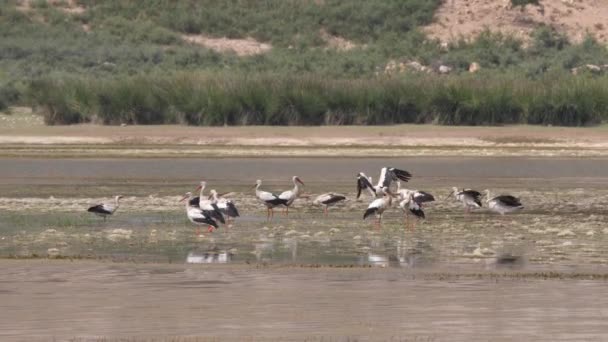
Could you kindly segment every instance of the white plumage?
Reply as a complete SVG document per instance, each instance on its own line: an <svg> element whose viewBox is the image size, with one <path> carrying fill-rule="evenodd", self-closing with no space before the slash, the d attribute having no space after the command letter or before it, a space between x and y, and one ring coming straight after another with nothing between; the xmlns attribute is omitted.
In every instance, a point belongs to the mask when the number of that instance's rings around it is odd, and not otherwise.
<svg viewBox="0 0 608 342"><path fill-rule="evenodd" d="M509 195L502 195L494 197L491 196L490 190L485 190L487 199L486 200L489 209L502 215L512 212L521 210L525 207L521 203L519 199L513 196Z"/></svg>
<svg viewBox="0 0 608 342"><path fill-rule="evenodd" d="M316 205L323 206L325 216L327 216L328 212L328 207L336 204L340 202L345 200L347 198L343 195L334 193L326 193L320 195L316 197L312 204Z"/></svg>
<svg viewBox="0 0 608 342"><path fill-rule="evenodd" d="M267 191L260 190L260 188L262 181L258 179L255 186L256 197L267 207L267 220L273 217L274 211L273 213L273 208L280 205L284 205L287 206L287 200L279 198L279 196Z"/></svg>
<svg viewBox="0 0 608 342"><path fill-rule="evenodd" d="M304 186L304 184L298 176L293 176L292 181L294 185L293 189L282 192L278 197L281 199L286 200L286 215L288 215L289 206L299 197L301 189L300 188L300 184Z"/></svg>

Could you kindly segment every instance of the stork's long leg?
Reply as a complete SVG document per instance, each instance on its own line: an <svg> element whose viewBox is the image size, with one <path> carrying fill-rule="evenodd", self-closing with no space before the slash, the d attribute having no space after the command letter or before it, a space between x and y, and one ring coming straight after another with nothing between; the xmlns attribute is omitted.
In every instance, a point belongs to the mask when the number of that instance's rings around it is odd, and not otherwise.
<svg viewBox="0 0 608 342"><path fill-rule="evenodd" d="M196 236L200 236L200 226L197 226L196 232Z"/></svg>
<svg viewBox="0 0 608 342"><path fill-rule="evenodd" d="M326 205L324 208L324 216L327 217L328 215L328 208Z"/></svg>
<svg viewBox="0 0 608 342"><path fill-rule="evenodd" d="M288 217L289 211L289 206L287 206L286 209L286 217Z"/></svg>

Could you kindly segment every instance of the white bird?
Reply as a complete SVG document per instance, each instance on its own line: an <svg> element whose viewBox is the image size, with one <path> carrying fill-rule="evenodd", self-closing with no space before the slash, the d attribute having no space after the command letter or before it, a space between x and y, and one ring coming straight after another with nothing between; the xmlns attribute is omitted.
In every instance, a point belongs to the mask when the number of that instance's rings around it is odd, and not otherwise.
<svg viewBox="0 0 608 342"><path fill-rule="evenodd" d="M414 190L407 189L401 188L401 183L397 181L397 190L396 194L399 198L400 202L407 199L412 195L415 202L422 208L423 203L431 202L435 200L434 196L429 193L424 191Z"/></svg>
<svg viewBox="0 0 608 342"><path fill-rule="evenodd" d="M408 191L405 198L403 198L399 204L399 206L403 211L405 215L405 222L407 227L408 217L410 213L420 219L425 219L425 214L422 208L422 202L418 202L415 197L416 191L405 190ZM412 229L414 228L415 224L412 224Z"/></svg>
<svg viewBox="0 0 608 342"><path fill-rule="evenodd" d="M325 193L325 194L318 195L313 202L314 205L322 205L324 209L324 213L326 217L328 214L328 207L336 204L340 202L345 200L347 198L343 195L334 193Z"/></svg>
<svg viewBox="0 0 608 342"><path fill-rule="evenodd" d="M481 193L475 190L469 189L458 190L458 187L453 187L451 192L446 199L453 195L456 199L462 203L465 209L465 213L469 213L471 209L482 208L482 203L481 199L482 195Z"/></svg>
<svg viewBox="0 0 608 342"><path fill-rule="evenodd" d="M392 197L394 196L386 186L382 190L384 195L381 198L377 198L370 203L367 209L364 214L363 218L364 220L371 215L375 215L377 219L376 221L376 225L379 225L381 221L383 212L392 205Z"/></svg>
<svg viewBox="0 0 608 342"><path fill-rule="evenodd" d="M258 179L255 186L256 196L260 201L262 201L267 208L267 220L271 219L274 213L273 210L274 207L281 205L287 206L288 200L279 198L279 196L267 191L260 190L260 188L262 181Z"/></svg>
<svg viewBox="0 0 608 342"><path fill-rule="evenodd" d="M213 204L217 205L218 208L222 214L226 215L229 219L232 218L238 217L240 216L237 208L232 200L227 199L220 196L214 188L210 192Z"/></svg>
<svg viewBox="0 0 608 342"><path fill-rule="evenodd" d="M192 193L188 191L180 201L181 202L187 199L188 201L185 202L185 206L187 218L193 223L197 225L197 235L200 235L200 229L199 225L208 225L208 232L212 232L214 229L219 228L217 222L211 217L209 213L201 209L197 206L191 205L190 201L193 199Z"/></svg>
<svg viewBox="0 0 608 342"><path fill-rule="evenodd" d="M189 205L194 206L198 206L208 216L212 217L213 219L225 224L225 220L222 213L218 207L213 201L209 199L204 196L204 192L206 185L206 181L201 181L199 186L196 188L196 192L200 190L199 196L193 197L189 200Z"/></svg>
<svg viewBox="0 0 608 342"><path fill-rule="evenodd" d="M490 190L485 190L487 199L486 200L489 209L502 215L512 212L520 210L524 208L519 199L513 196L509 195L502 195L494 197L491 197Z"/></svg>
<svg viewBox="0 0 608 342"><path fill-rule="evenodd" d="M107 216L108 216L113 214L119 207L119 200L124 197L121 195L117 195L119 196L115 196L114 200L115 200L113 204L104 203L89 207L87 211L95 214L95 215L103 217L105 223Z"/></svg>
<svg viewBox="0 0 608 342"><path fill-rule="evenodd" d="M288 211L289 207L295 200L295 199L299 197L301 189L300 188L300 184L304 186L304 184L301 179L297 176L292 176L292 180L294 184L294 188L283 192L278 196L279 198L287 201L285 205L286 207L286 214L288 217Z"/></svg>
<svg viewBox="0 0 608 342"><path fill-rule="evenodd" d="M381 198L384 194L383 189L386 188L390 190L395 181L400 180L406 182L413 176L407 171L390 167L382 167L380 175L377 185L373 186L371 179L362 172L357 175L357 199L359 198L363 189L367 189L373 197Z"/></svg>

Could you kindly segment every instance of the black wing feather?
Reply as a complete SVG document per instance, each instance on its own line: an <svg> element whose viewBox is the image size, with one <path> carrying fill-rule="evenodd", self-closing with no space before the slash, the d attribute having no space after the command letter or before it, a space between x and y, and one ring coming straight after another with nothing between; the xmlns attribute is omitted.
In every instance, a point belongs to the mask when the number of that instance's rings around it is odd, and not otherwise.
<svg viewBox="0 0 608 342"><path fill-rule="evenodd" d="M189 206L198 207L199 207L200 203L200 197L198 196L194 197L192 197L189 201Z"/></svg>
<svg viewBox="0 0 608 342"><path fill-rule="evenodd" d="M414 200L419 204L427 202L431 202L436 200L435 199L434 196L429 193L422 191L418 191L416 195L414 196Z"/></svg>
<svg viewBox="0 0 608 342"><path fill-rule="evenodd" d="M371 215L372 215L379 209L374 207L375 208L368 208L365 212L363 218L364 220Z"/></svg>
<svg viewBox="0 0 608 342"><path fill-rule="evenodd" d="M418 207L413 207L415 208L409 208L410 212L414 215L418 217L423 219L425 218L425 214L423 210L422 209Z"/></svg>
<svg viewBox="0 0 608 342"><path fill-rule="evenodd" d="M335 203L346 199L346 197L341 195L334 195L332 194L330 198L322 203L327 205Z"/></svg>
<svg viewBox="0 0 608 342"><path fill-rule="evenodd" d="M283 199L276 197L274 199L267 201L266 202L276 206L277 205L283 205L287 206L288 199Z"/></svg>
<svg viewBox="0 0 608 342"><path fill-rule="evenodd" d="M517 207L522 205L519 199L513 196L509 195L500 195L502 196L498 196L496 199L509 206Z"/></svg>
<svg viewBox="0 0 608 342"><path fill-rule="evenodd" d="M237 208L236 207L233 202L229 201L227 203L226 201L227 207L226 211L229 216L234 217L239 217L239 213Z"/></svg>
<svg viewBox="0 0 608 342"><path fill-rule="evenodd" d="M357 177L357 198L358 200L360 196L363 189L367 189L368 188L374 190L374 187L365 176L364 176L360 174Z"/></svg>
<svg viewBox="0 0 608 342"><path fill-rule="evenodd" d="M194 222L207 224L212 226L216 228L218 228L218 223L211 218L206 216L204 218L194 218L192 219ZM204 214L206 215L206 213Z"/></svg>
<svg viewBox="0 0 608 342"><path fill-rule="evenodd" d="M103 205L100 204L100 205L93 206L87 209L89 210L86 211L91 212L104 214L108 214L108 215L112 214L112 213L104 209Z"/></svg>
<svg viewBox="0 0 608 342"><path fill-rule="evenodd" d="M482 195L481 193L475 190L469 189L464 189L461 193L465 195L465 196L469 196L473 198L475 203L477 204L481 207L483 206L482 203L481 199Z"/></svg>

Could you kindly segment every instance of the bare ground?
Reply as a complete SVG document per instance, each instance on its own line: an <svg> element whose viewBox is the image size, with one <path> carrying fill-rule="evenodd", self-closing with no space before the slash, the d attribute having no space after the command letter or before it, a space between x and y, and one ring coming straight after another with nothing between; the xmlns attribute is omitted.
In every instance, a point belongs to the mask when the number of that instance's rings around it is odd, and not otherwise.
<svg viewBox="0 0 608 342"><path fill-rule="evenodd" d="M496 32L500 32L518 37L526 41L530 39L530 33L541 24L553 26L559 31L565 34L572 40L576 42L582 41L586 34L590 34L603 43L608 42L608 26L605 20L608 16L608 2L601 0L541 0L542 7L528 5L522 10L510 7L510 0L446 0L437 13L434 22L424 29L430 36L445 42L449 42L462 37L467 38L474 37L486 28Z"/></svg>
<svg viewBox="0 0 608 342"><path fill-rule="evenodd" d="M541 127L537 126L475 127L451 127L430 125L355 126L289 127L248 126L244 127L196 127L173 125L145 126L102 126L90 124L63 126L44 126L36 116L0 115L0 156L131 156L164 157L173 155L190 156L356 156L364 152L368 155L381 156L425 155L449 156L454 155L479 156L608 156L608 130L606 126L586 128Z"/></svg>

